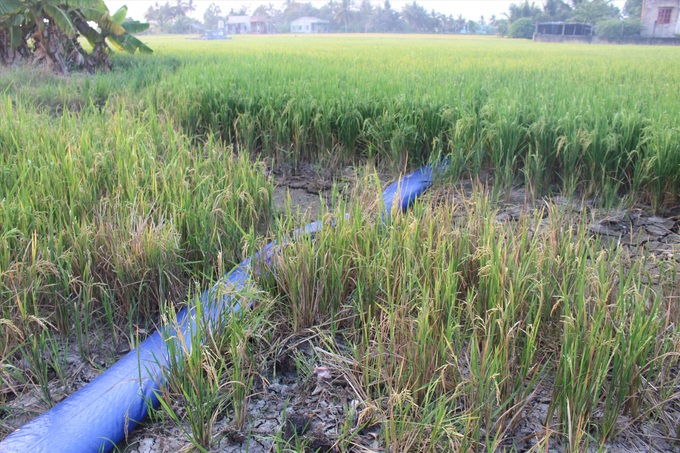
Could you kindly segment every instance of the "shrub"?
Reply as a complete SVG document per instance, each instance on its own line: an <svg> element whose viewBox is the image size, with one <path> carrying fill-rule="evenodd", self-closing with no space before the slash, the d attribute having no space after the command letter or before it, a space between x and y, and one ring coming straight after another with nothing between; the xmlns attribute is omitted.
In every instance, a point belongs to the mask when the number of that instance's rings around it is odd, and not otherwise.
<svg viewBox="0 0 680 453"><path fill-rule="evenodd" d="M494 26L495 30L497 36L504 36L504 37L509 35L509 24L508 20L504 19L501 19L496 22Z"/></svg>
<svg viewBox="0 0 680 453"><path fill-rule="evenodd" d="M517 38L532 39L535 29L534 21L530 18L523 18L513 22L510 26L510 38Z"/></svg>
<svg viewBox="0 0 680 453"><path fill-rule="evenodd" d="M611 19L598 22L596 26L596 31L599 36L608 39L619 39L629 37L635 37L640 35L641 24L639 19L633 18L629 18L624 20L615 19Z"/></svg>

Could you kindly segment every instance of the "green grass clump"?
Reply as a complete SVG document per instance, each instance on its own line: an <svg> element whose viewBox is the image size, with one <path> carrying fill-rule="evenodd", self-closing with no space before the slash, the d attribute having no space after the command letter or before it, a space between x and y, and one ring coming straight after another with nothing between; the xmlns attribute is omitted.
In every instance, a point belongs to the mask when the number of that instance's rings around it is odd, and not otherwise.
<svg viewBox="0 0 680 453"><path fill-rule="evenodd" d="M170 314L165 321L165 325L170 327L166 341L168 345L169 363L163 375L167 384L162 387L158 395L161 407L152 414L161 420L167 418L182 431L193 447L199 451L208 451L218 437L214 430L215 423L226 412L233 414L232 422L237 430L243 430L246 424L247 404L253 393L253 382L257 374L256 355L262 355L255 345L266 343L259 338L270 326L264 315L270 307L266 299L251 287L239 292L226 289L234 297L233 301L246 305L252 301L261 301L260 307L254 312L241 311L235 314L226 306L219 320L206 321L205 308L195 300L190 304L196 307L194 315L197 322L182 333L175 316ZM218 325L224 328L214 328Z"/></svg>

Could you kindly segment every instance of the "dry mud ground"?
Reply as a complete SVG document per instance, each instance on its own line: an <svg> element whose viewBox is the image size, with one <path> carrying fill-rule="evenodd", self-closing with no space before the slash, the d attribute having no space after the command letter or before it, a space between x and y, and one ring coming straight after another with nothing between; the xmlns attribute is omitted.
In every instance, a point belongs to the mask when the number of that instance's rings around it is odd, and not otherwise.
<svg viewBox="0 0 680 453"><path fill-rule="evenodd" d="M339 434L360 425L372 409L366 405L356 391L351 375L323 360L325 352L311 333L309 337L291 337L282 345L276 359L266 365L267 373L254 383L254 394L248 402L246 427L241 431L234 430L229 409L219 416L214 426L213 435L221 440L213 446L212 451L261 453L279 451L296 451L290 447L303 438L307 451L328 451L385 452L380 440L379 424L356 431L350 442L338 445ZM680 264L680 208L664 216L653 216L645 206L628 210L600 210L592 203L556 197L528 202L523 189L515 189L498 207L496 222L515 222L551 203L581 218L585 211L591 220L589 234L599 236L603 243L615 242L629 254L638 254L645 251ZM304 167L298 172L278 172L274 175L275 185L274 202L279 209L289 204L300 218L316 219L330 195L331 181ZM667 437L652 425L639 425L621 416L619 422L623 432L615 440L606 445L606 450L616 452L680 452L680 440ZM127 444L119 446L120 451L143 453L191 451L192 447L180 429L170 423L147 423L129 436ZM525 416L514 430L507 446L519 451L530 451L545 430L545 419L550 401L549 388L543 388L536 392L528 405ZM94 378L106 364L94 355L90 363L84 362L74 345L63 348L66 361L66 387L55 379L52 385L52 393L57 401L63 395L73 392ZM9 404L22 414L5 421L7 428L16 428L44 410L38 394L27 392ZM666 415L680 427L680 404L676 404ZM128 351L123 344L101 353L121 356ZM305 376L299 372L297 364L306 358L311 365ZM459 193L471 192L472 182L462 182ZM555 453L563 450L556 444L540 450Z"/></svg>

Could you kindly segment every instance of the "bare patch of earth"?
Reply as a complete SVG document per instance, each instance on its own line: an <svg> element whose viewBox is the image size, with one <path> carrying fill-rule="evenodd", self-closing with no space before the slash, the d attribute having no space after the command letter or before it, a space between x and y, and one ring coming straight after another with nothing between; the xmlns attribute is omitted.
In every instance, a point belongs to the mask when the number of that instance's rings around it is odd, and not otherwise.
<svg viewBox="0 0 680 453"><path fill-rule="evenodd" d="M297 218L312 221L318 219L324 207L328 207L333 183L333 175L319 171L307 163L296 169L285 166L275 168L271 172L273 176L274 186L273 203L275 208L281 212L285 211L289 207L292 214Z"/></svg>

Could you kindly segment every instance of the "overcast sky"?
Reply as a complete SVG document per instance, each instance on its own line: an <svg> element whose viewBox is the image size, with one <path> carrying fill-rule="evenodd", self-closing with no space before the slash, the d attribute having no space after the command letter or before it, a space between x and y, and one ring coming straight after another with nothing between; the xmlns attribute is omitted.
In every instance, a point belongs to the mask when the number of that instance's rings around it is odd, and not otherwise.
<svg viewBox="0 0 680 453"><path fill-rule="evenodd" d="M415 0L428 11L433 10L447 14L462 15L467 19L477 20L482 14L487 19L493 15L500 17L507 11L511 3L521 3L523 0ZM201 21L205 10L211 3L217 4L225 15L231 8L238 9L243 5L248 6L251 13L258 5L271 3L277 8L281 8L284 2L280 0L259 0L253 1L245 0L194 0L196 11L191 15ZM129 7L129 16L141 21L147 9L157 2L146 0L105 0L110 10L114 11L124 5ZM400 11L405 4L411 3L412 0L391 0L392 9ZM315 6L319 7L329 2L313 0L309 2ZM626 0L618 0L613 2L621 9ZM383 4L384 0L371 0L374 5ZM156 0L162 4L169 0ZM355 5L360 4L360 0L354 0ZM539 0L535 4L540 5L543 3ZM176 0L170 0L172 4ZM306 3L306 0L298 0Z"/></svg>

